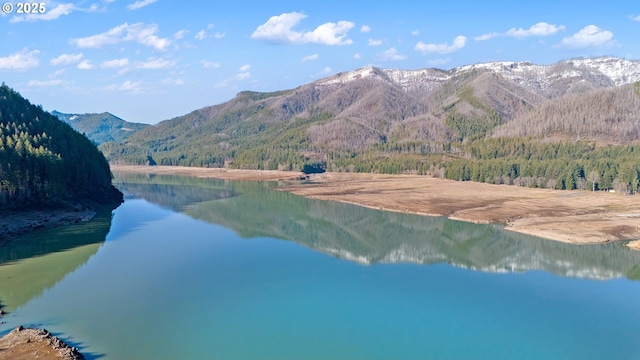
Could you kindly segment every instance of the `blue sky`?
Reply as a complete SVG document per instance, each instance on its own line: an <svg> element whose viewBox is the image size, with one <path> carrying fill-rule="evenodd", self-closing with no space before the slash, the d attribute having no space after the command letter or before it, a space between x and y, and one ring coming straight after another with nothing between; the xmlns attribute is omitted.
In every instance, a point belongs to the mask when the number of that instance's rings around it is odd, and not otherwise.
<svg viewBox="0 0 640 360"><path fill-rule="evenodd" d="M415 69L433 67L448 69L458 66L489 61L530 61L540 64L550 64L566 58L609 55L634 59L640 58L640 4L633 1L438 1L256 1L84 0L72 2L45 1L43 6L28 7L11 0L5 3L0 20L0 79L36 104L41 104L45 110L72 113L110 112L128 121L154 123L182 115L199 108L224 102L242 90L271 91L293 88L320 78L370 65L386 68ZM17 14L20 7L35 14Z"/></svg>

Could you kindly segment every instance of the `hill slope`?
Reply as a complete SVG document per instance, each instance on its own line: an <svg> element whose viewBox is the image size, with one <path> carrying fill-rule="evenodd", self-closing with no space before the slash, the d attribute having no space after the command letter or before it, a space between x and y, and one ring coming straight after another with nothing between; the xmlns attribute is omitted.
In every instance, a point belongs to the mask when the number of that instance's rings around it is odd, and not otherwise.
<svg viewBox="0 0 640 360"><path fill-rule="evenodd" d="M242 92L226 103L201 109L147 128L133 135L122 143L105 143L100 147L110 161L124 163L298 170L311 163L335 171L354 171L395 173L406 172L428 173L455 179L511 183L518 178L537 178L525 182L530 186L573 188L587 186L588 172L595 171L602 180L601 188L611 188L616 178L630 190L637 189L637 148L633 146L640 141L638 110L638 86L632 84L640 80L640 61L606 58L565 60L551 65L505 62L470 65L446 71L436 69L400 70L368 67L318 80L295 89L271 93ZM533 159L542 162L534 169L521 161ZM603 148L606 144L627 147L611 149ZM565 174L567 167L573 168L571 175Z"/></svg>
<svg viewBox="0 0 640 360"><path fill-rule="evenodd" d="M539 137L572 137L576 139L585 138L607 143L632 143L640 139L640 82L633 85L626 85L619 87L595 90L578 94L569 94L546 102L532 111L523 114L513 121L498 128L493 132L493 136L500 137L528 136Z"/></svg>
<svg viewBox="0 0 640 360"><path fill-rule="evenodd" d="M19 94L3 84L0 89L0 209L31 207L35 204L60 202L71 199L78 200L90 198L117 198L122 196L111 184L111 175L108 163L104 157L88 139L52 115L31 104Z"/></svg>
<svg viewBox="0 0 640 360"><path fill-rule="evenodd" d="M84 134L97 145L106 142L121 142L136 132L150 125L147 124L131 123L126 121L114 115L107 112L96 114L67 114L56 111L50 113L59 119L70 125L77 131Z"/></svg>

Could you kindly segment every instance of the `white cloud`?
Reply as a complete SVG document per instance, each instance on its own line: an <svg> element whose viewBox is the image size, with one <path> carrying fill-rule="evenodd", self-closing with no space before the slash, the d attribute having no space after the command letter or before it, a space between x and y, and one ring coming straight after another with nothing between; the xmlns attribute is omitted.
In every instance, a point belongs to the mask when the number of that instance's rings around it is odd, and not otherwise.
<svg viewBox="0 0 640 360"><path fill-rule="evenodd" d="M353 23L346 21L341 21L337 23L326 23L317 27L313 32L303 34L307 42L328 45L347 45L352 43L352 40L345 38L347 33L354 25Z"/></svg>
<svg viewBox="0 0 640 360"><path fill-rule="evenodd" d="M250 72L246 71L247 72L244 72L236 74L235 79L238 81L249 79L251 76Z"/></svg>
<svg viewBox="0 0 640 360"><path fill-rule="evenodd" d="M501 34L494 32L490 33L489 33L474 37L474 40L479 41L485 41L490 39L494 37L500 36Z"/></svg>
<svg viewBox="0 0 640 360"><path fill-rule="evenodd" d="M214 87L218 88L225 87L229 85L229 81L228 80L224 80L218 83L214 84Z"/></svg>
<svg viewBox="0 0 640 360"><path fill-rule="evenodd" d="M413 36L417 36L421 33L420 32L419 30L415 30L411 32L411 35Z"/></svg>
<svg viewBox="0 0 640 360"><path fill-rule="evenodd" d="M183 38L189 31L187 30L181 30L173 34L174 39L179 40Z"/></svg>
<svg viewBox="0 0 640 360"><path fill-rule="evenodd" d="M402 60L407 58L407 56L405 55L398 54L397 49L393 47L385 51L380 55L380 59L383 60Z"/></svg>
<svg viewBox="0 0 640 360"><path fill-rule="evenodd" d="M556 34L556 33L565 29L565 25L559 25L549 24L545 22L540 22L533 25L527 29L519 28L512 28L505 32L501 33L493 32L474 37L474 40L479 41L485 41L495 37L502 36L507 36L519 38L522 38L534 36L548 36Z"/></svg>
<svg viewBox="0 0 640 360"><path fill-rule="evenodd" d="M0 70L11 70L24 71L33 68L37 67L39 64L39 60L36 56L41 52L37 50L29 51L26 47L25 49L5 57L0 57Z"/></svg>
<svg viewBox="0 0 640 360"><path fill-rule="evenodd" d="M353 58L356 59L361 59L361 54L359 53L355 53L357 54L354 54Z"/></svg>
<svg viewBox="0 0 640 360"><path fill-rule="evenodd" d="M158 50L165 50L171 42L167 39L163 38L159 38L156 34L158 31L158 26L154 24L135 23L130 25L125 23L109 30L103 33L82 38L72 39L69 42L79 48L100 48L106 45L112 45L124 42L134 41L144 45L152 47Z"/></svg>
<svg viewBox="0 0 640 360"><path fill-rule="evenodd" d="M640 22L640 15L634 17L632 17L632 20L639 22Z"/></svg>
<svg viewBox="0 0 640 360"><path fill-rule="evenodd" d="M452 53L458 51L464 47L466 43L467 38L464 36L457 36L453 41L451 45L445 43L441 44L426 44L421 41L416 44L415 50L420 52L424 54L431 53L445 54Z"/></svg>
<svg viewBox="0 0 640 360"><path fill-rule="evenodd" d="M320 57L319 56L318 54L314 54L312 55L306 56L301 59L301 62L306 62L316 60Z"/></svg>
<svg viewBox="0 0 640 360"><path fill-rule="evenodd" d="M378 46L382 45L382 40L378 39L371 39L371 37L368 41L368 45L371 46Z"/></svg>
<svg viewBox="0 0 640 360"><path fill-rule="evenodd" d="M179 78L178 79L168 78L163 80L163 84L172 85L184 85L184 80Z"/></svg>
<svg viewBox="0 0 640 360"><path fill-rule="evenodd" d="M202 60L201 63L203 67L209 69L216 68L220 68L221 65L219 63L207 61L208 60Z"/></svg>
<svg viewBox="0 0 640 360"><path fill-rule="evenodd" d="M209 37L206 32L204 29L195 34L195 39L199 40L203 40ZM213 36L215 39L219 39L224 37L226 36L226 32L224 33L220 32L216 32ZM211 23L207 28L207 29L211 29L213 26Z"/></svg>
<svg viewBox="0 0 640 360"><path fill-rule="evenodd" d="M613 33L602 29L594 25L588 25L570 37L565 37L559 45L572 48L579 48L603 46L610 44L613 37Z"/></svg>
<svg viewBox="0 0 640 360"><path fill-rule="evenodd" d="M135 10L144 7L153 3L157 1L158 0L140 0L128 5L127 4L127 9L130 10Z"/></svg>
<svg viewBox="0 0 640 360"><path fill-rule="evenodd" d="M518 28L520 29L513 28L509 30L504 34L507 36L519 37L542 36L547 36L552 35L560 31L565 29L565 25L559 25L559 26L546 23L547 22L540 22L535 24L528 29Z"/></svg>
<svg viewBox="0 0 640 360"><path fill-rule="evenodd" d="M323 72L327 74L332 72L333 71L332 68L328 67L325 67L323 70Z"/></svg>
<svg viewBox="0 0 640 360"><path fill-rule="evenodd" d="M45 8L44 12L36 14L30 14L22 16L14 16L10 21L10 23L16 23L24 21L30 22L41 21L48 21L57 19L63 15L68 15L76 9L74 4L69 3L67 4L61 4L51 9Z"/></svg>
<svg viewBox="0 0 640 360"><path fill-rule="evenodd" d="M115 59L102 62L100 65L101 68L121 68L126 66L130 63L128 58L121 58L119 59Z"/></svg>
<svg viewBox="0 0 640 360"><path fill-rule="evenodd" d="M249 70L251 69L251 65L247 64L240 67L237 74L231 78L228 78L214 85L216 87L225 87L231 84L231 82L237 82L249 79L251 78L251 74ZM204 65L204 60L203 63Z"/></svg>
<svg viewBox="0 0 640 360"><path fill-rule="evenodd" d="M91 64L90 60L84 60L78 64L77 67L78 69L83 70L90 70L95 68L95 66Z"/></svg>
<svg viewBox="0 0 640 360"><path fill-rule="evenodd" d="M83 57L84 56L81 52L77 54L63 54L57 57L50 60L50 63L55 66L68 65L79 62Z"/></svg>
<svg viewBox="0 0 640 360"><path fill-rule="evenodd" d="M356 25L348 21L340 21L336 23L329 22L318 26L314 31L298 32L291 29L307 16L297 12L292 12L276 16L271 17L266 23L259 26L252 34L250 38L279 43L302 44L309 43L327 45L347 45L352 43L352 40L346 37L349 30L350 30Z"/></svg>
<svg viewBox="0 0 640 360"><path fill-rule="evenodd" d="M58 86L62 84L62 80L47 80L43 81L37 80L32 80L27 83L28 86L33 87L45 87Z"/></svg>
<svg viewBox="0 0 640 360"><path fill-rule="evenodd" d="M75 10L77 11L81 11L89 13L104 12L108 11L108 6L109 4L114 2L114 0L109 1L105 0L100 0L102 1L97 1L91 4L88 8L84 8L76 7ZM79 2L82 3L87 3L85 2Z"/></svg>
<svg viewBox="0 0 640 360"><path fill-rule="evenodd" d="M360 31L364 33L367 33L371 31L371 30L370 26L366 25L362 25Z"/></svg>
<svg viewBox="0 0 640 360"><path fill-rule="evenodd" d="M294 12L290 13L284 13L279 16L272 16L266 23L261 25L255 30L251 36L254 39L260 39L277 42L303 43L303 34L301 33L292 31L291 28L298 24L298 23L307 16L301 13Z"/></svg>
<svg viewBox="0 0 640 360"><path fill-rule="evenodd" d="M141 62L138 63L136 67L139 69L153 70L169 68L176 64L175 63L174 61L173 61L161 58L148 58L147 61Z"/></svg>
<svg viewBox="0 0 640 360"><path fill-rule="evenodd" d="M202 63L203 67L208 68L220 68L221 65L219 63L206 61L207 60L203 60Z"/></svg>
<svg viewBox="0 0 640 360"><path fill-rule="evenodd" d="M111 91L120 91L127 92L133 94L138 94L143 92L143 88L141 86L141 82L133 82L129 80L128 80L119 85L113 84L112 84L106 87L105 89Z"/></svg>

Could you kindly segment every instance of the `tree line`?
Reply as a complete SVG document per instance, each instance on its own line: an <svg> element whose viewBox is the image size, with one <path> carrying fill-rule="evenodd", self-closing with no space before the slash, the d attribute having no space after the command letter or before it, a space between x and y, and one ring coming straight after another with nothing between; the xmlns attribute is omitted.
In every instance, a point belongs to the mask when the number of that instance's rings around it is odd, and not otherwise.
<svg viewBox="0 0 640 360"><path fill-rule="evenodd" d="M32 104L3 83L0 87L0 204L2 209L27 206L31 204L53 202L71 198L78 198L96 195L112 190L109 166L105 158L87 138L39 107Z"/></svg>

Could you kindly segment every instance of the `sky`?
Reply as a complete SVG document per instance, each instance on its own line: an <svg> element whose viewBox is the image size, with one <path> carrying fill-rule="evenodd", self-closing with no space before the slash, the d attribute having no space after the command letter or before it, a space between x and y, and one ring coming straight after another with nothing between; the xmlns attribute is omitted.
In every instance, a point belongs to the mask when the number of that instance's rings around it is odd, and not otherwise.
<svg viewBox="0 0 640 360"><path fill-rule="evenodd" d="M46 110L67 113L99 113L107 111L128 121L152 124L230 100L240 91L274 91L294 88L318 79L367 66L404 69L438 68L447 70L459 66L492 61L530 61L537 64L551 64L567 58L613 56L635 60L640 58L640 2L611 0L604 2L579 0L495 1L374 1L329 0L317 1L245 1L107 0L47 1L39 3L19 3L12 0L2 0L0 19L0 80Z"/></svg>

